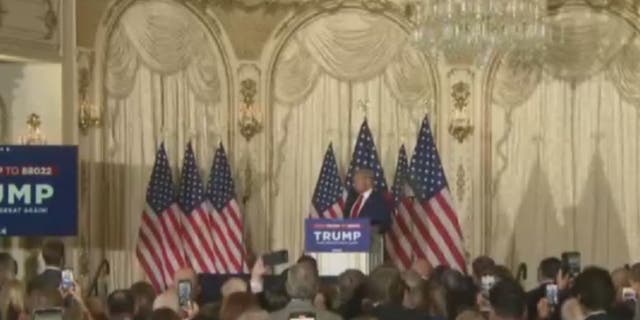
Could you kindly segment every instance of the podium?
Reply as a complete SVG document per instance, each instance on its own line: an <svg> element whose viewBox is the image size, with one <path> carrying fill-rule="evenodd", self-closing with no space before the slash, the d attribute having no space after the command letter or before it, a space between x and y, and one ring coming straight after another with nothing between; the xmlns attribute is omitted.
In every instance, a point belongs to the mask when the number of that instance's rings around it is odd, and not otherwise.
<svg viewBox="0 0 640 320"><path fill-rule="evenodd" d="M308 219L305 223L305 235L306 253L313 255L317 260L320 276L336 276L348 269L357 269L367 274L374 268L384 262L384 235L379 233L377 227L371 225L370 219L359 219L334 220L330 219Z"/></svg>

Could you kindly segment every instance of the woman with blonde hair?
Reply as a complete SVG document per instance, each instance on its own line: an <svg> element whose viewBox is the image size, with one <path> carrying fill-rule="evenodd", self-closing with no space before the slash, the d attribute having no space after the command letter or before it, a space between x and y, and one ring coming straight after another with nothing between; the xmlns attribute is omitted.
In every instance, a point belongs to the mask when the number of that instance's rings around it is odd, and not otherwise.
<svg viewBox="0 0 640 320"><path fill-rule="evenodd" d="M7 281L0 292L0 306L1 318L4 320L16 320L27 319L24 300L25 296L25 289L22 283L16 279Z"/></svg>

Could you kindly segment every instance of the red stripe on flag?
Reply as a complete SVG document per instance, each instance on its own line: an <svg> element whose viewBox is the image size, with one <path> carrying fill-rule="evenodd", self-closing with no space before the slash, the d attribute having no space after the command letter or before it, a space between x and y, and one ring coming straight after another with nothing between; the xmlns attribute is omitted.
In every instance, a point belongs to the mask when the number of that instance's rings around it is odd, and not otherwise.
<svg viewBox="0 0 640 320"><path fill-rule="evenodd" d="M387 233L387 238L390 243L391 250L396 259L396 263L399 262L402 266L405 269L409 268L411 261L404 250L403 246L401 245L400 240L395 233L391 232Z"/></svg>
<svg viewBox="0 0 640 320"><path fill-rule="evenodd" d="M243 237L244 227L242 223L238 217L240 216L239 212L234 209L238 207L233 203L236 201L231 201L226 209L226 210L230 215L236 217L235 222L236 223L235 228L229 228L229 231L234 241L235 248L236 250L232 253L236 255L236 259L239 260L239 265L236 272L241 273L244 263L244 254ZM229 222L229 220L226 221Z"/></svg>
<svg viewBox="0 0 640 320"><path fill-rule="evenodd" d="M193 230L202 247L202 251L196 246L188 234L185 235L189 239L192 246L192 250L194 255L201 267L201 272L206 272L215 273L215 270L209 270L209 267L204 259L210 259L215 256L209 244L213 241L207 241L207 230L208 230L206 214L199 208L196 208L187 219ZM196 218L200 218L200 219L204 225L199 224Z"/></svg>
<svg viewBox="0 0 640 320"><path fill-rule="evenodd" d="M159 279L156 279L156 278L153 271L147 262L146 259L141 251L143 249L139 249L135 251L138 258L139 263L140 263L142 268L145 272L149 278L157 294L164 290L164 285L159 284Z"/></svg>
<svg viewBox="0 0 640 320"><path fill-rule="evenodd" d="M404 219L400 219L396 222L398 222L398 226L406 237L408 241L414 252L419 258L426 259L426 256L424 252L425 248L421 248L416 239L411 231L407 223ZM406 198L406 199L401 200L400 207L401 205L410 217L410 212L408 208L413 205L411 199Z"/></svg>
<svg viewBox="0 0 640 320"><path fill-rule="evenodd" d="M455 211L450 204L448 199L443 193L447 191L444 188L441 192L437 193L435 197L437 201L451 222L455 229L459 238L463 240L462 232Z"/></svg>
<svg viewBox="0 0 640 320"><path fill-rule="evenodd" d="M165 230L167 236L167 240L170 244L172 252L173 252L176 259L177 265L181 267L185 265L184 253L182 249L180 234L182 233L182 227L178 217L179 213L175 211L171 208L170 208L165 211L161 217L166 217L166 219L162 219ZM176 238L172 236L170 230L174 230ZM170 223L170 228L169 226L167 223Z"/></svg>
<svg viewBox="0 0 640 320"><path fill-rule="evenodd" d="M214 248L221 246L215 253L218 253L217 257L225 264L225 268L227 271L239 268L239 264L235 258L231 253L231 250L229 246L229 242L223 230L227 226L221 226L218 220L219 219L222 220L221 224L225 223L223 218L220 213L215 212L215 211L211 213L218 215L218 219L213 216L211 226L214 230L213 230L217 236L221 241L214 242ZM223 256L223 250L227 254ZM229 259L231 261L226 261L225 257Z"/></svg>
<svg viewBox="0 0 640 320"><path fill-rule="evenodd" d="M443 249L447 249L453 256L457 264L461 269L465 265L464 260L461 254L457 245L453 240L451 236L442 223L438 214L434 210L431 205L430 206L427 201L426 203L422 203L422 206L426 211L430 221L433 224L437 231L445 242L447 248L440 248Z"/></svg>
<svg viewBox="0 0 640 320"><path fill-rule="evenodd" d="M427 245L431 250L441 264L448 265L448 262L444 255L430 234L427 227L419 217L417 213L416 208L412 205L407 208L414 223L418 229L423 238L427 243ZM411 202L415 203L418 201L413 201Z"/></svg>

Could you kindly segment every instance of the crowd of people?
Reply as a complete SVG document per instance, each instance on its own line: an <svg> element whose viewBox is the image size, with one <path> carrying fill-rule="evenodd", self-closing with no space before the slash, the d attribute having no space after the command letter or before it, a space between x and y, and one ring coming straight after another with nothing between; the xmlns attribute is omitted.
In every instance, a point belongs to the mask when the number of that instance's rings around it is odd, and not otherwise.
<svg viewBox="0 0 640 320"><path fill-rule="evenodd" d="M588 267L575 274L568 273L560 259L553 257L542 260L538 268L538 286L527 293L508 268L497 264L489 257L484 256L474 259L469 275L444 266L433 267L426 260L416 260L410 270L401 271L391 265L380 265L367 275L357 270L346 270L331 282L321 281L315 260L305 255L279 275L269 275L273 271L259 259L253 265L250 279L229 277L220 288L220 298L213 301L203 301L201 293L203 289L198 276L190 269L179 270L175 275L173 285L159 295L148 282L136 282L129 288L115 290L105 299L85 296L77 284L67 287L63 286L64 246L61 241L49 240L42 246L42 256L46 265L44 272L25 284L16 279L18 265L9 253L0 253L0 320L38 319L38 312L57 311L60 319L77 319L214 320L335 320L346 319L411 320L415 319L444 320L640 320L640 305L637 294L640 290L640 263L610 271L597 267ZM188 283L189 295L185 300L179 284Z"/></svg>

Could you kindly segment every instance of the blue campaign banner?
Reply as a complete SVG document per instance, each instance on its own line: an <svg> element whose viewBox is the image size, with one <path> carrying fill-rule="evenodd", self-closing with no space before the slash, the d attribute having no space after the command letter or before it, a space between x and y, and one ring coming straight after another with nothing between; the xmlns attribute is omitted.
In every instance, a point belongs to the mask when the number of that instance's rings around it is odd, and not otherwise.
<svg viewBox="0 0 640 320"><path fill-rule="evenodd" d="M371 244L371 224L369 219L347 219L343 220L329 219L307 219L305 222L305 252L369 252Z"/></svg>
<svg viewBox="0 0 640 320"><path fill-rule="evenodd" d="M69 236L77 234L78 199L78 151L76 146L26 146L0 145L0 236Z"/></svg>

